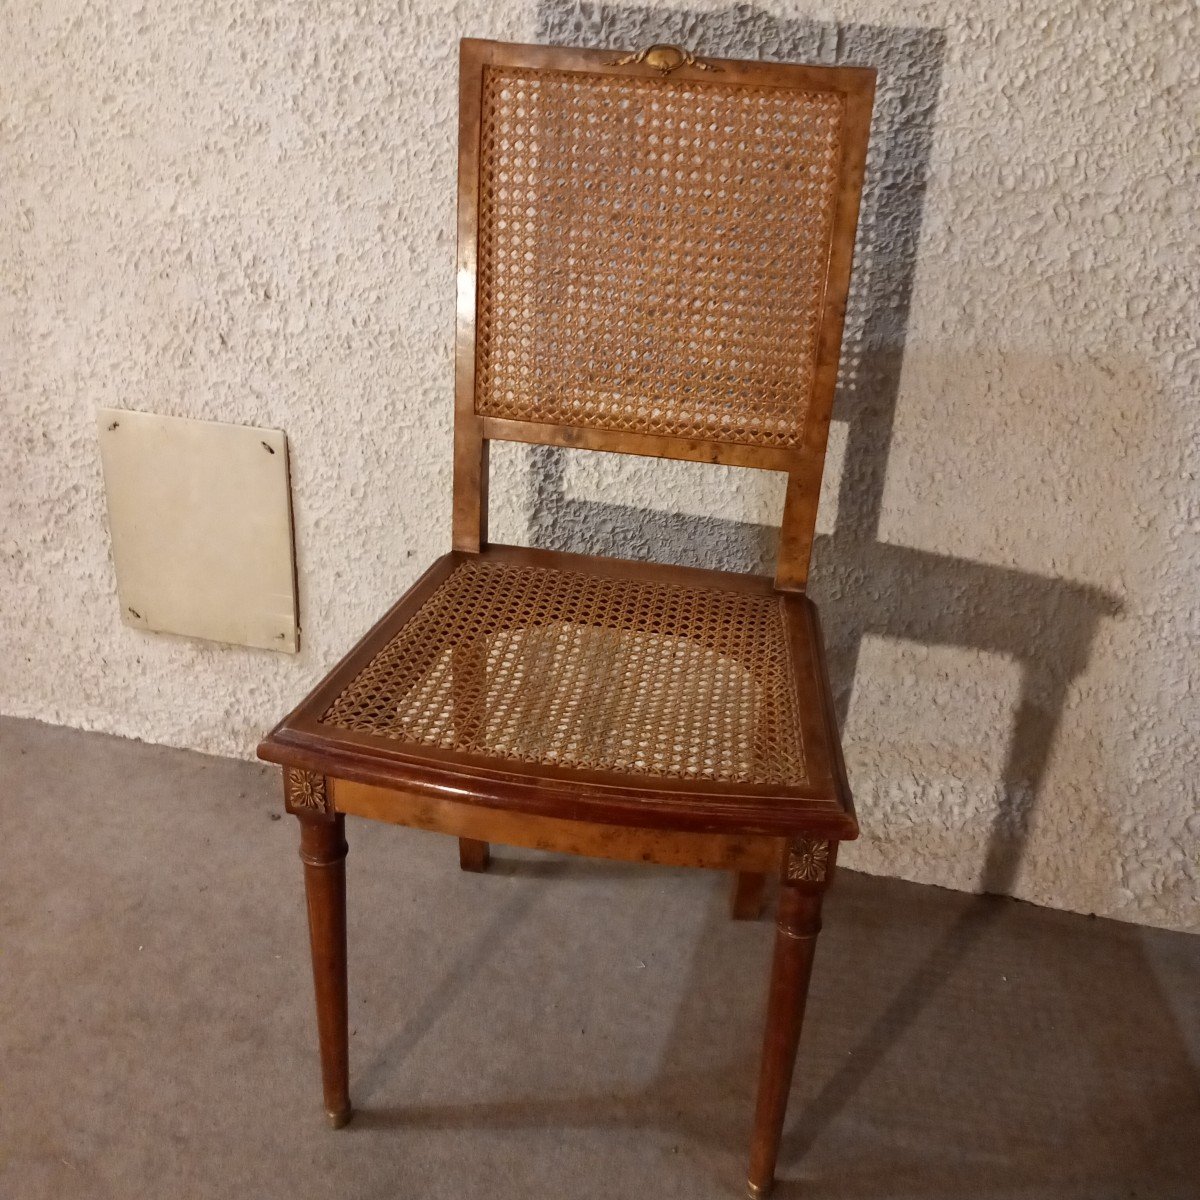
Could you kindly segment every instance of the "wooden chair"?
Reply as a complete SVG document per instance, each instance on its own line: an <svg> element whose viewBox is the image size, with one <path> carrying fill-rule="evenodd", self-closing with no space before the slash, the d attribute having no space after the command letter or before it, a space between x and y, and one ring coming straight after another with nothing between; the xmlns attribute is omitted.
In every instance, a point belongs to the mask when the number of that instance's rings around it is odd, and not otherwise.
<svg viewBox="0 0 1200 1200"><path fill-rule="evenodd" d="M286 808L300 819L326 1111L334 1128L349 1120L344 815L355 815L457 836L463 870L485 871L491 842L630 861L733 871L735 917L759 914L767 873L780 873L780 897L749 1173L753 1196L771 1189L824 894L831 880L838 843L858 833L839 747L816 610L804 593L837 368L873 96L873 70L700 60L672 46L630 54L465 40L461 51L453 545L259 748L260 757L284 766ZM491 438L786 471L787 485L775 579L493 545L486 540L488 445Z"/></svg>

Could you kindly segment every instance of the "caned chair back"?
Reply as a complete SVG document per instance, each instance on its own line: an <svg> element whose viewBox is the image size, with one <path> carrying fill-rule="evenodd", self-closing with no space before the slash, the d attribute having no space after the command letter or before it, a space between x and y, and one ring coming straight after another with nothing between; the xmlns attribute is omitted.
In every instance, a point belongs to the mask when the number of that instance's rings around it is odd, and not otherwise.
<svg viewBox="0 0 1200 1200"><path fill-rule="evenodd" d="M873 70L700 60L670 46L641 54L524 46L469 40L462 44L455 506L455 545L475 549L486 536L487 440L504 439L759 467L789 474L777 582L783 588L804 587L835 385L874 88Z"/></svg>

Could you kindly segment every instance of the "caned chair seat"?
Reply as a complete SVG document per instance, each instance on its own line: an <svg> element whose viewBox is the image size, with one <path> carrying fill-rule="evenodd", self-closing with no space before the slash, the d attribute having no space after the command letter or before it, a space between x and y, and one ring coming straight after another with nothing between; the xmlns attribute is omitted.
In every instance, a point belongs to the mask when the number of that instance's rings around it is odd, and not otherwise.
<svg viewBox="0 0 1200 1200"><path fill-rule="evenodd" d="M455 792L467 776L477 797L523 811L554 811L563 796L646 825L786 833L818 828L837 837L853 837L856 829L842 773L811 603L802 595L777 592L768 578L493 546L480 553L453 552L441 558L269 739L280 750L304 748L331 774L346 756L356 755L359 779Z"/></svg>
<svg viewBox="0 0 1200 1200"><path fill-rule="evenodd" d="M759 916L768 875L778 876L777 929L747 1181L752 1196L771 1189L824 894L833 880L838 844L859 834L841 757L815 608L805 592L838 365L874 89L873 70L711 60L669 45L622 53L465 40L461 52L452 546L258 749L261 757L284 766L285 807L300 820L326 1115L335 1128L350 1120L345 891L345 817L376 819L456 836L463 869L486 871L490 842L621 860L731 871L735 918ZM491 545L487 534L489 446L494 439L778 471L787 477L774 579Z"/></svg>

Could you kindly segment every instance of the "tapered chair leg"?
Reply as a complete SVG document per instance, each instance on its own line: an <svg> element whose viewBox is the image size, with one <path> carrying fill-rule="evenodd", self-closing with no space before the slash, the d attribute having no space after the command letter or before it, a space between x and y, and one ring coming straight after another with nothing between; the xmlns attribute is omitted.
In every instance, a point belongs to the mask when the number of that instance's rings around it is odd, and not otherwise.
<svg viewBox="0 0 1200 1200"><path fill-rule="evenodd" d="M488 842L469 838L458 838L459 848L460 868L464 871L485 873L490 863L490 852Z"/></svg>
<svg viewBox="0 0 1200 1200"><path fill-rule="evenodd" d="M343 1127L351 1117L348 1083L348 1015L345 862L347 851L344 833L344 818L341 814L331 816L299 815L301 838L300 855L304 868L325 1109L329 1123L334 1129Z"/></svg>
<svg viewBox="0 0 1200 1200"><path fill-rule="evenodd" d="M730 900L731 917L736 920L755 920L762 914L765 900L766 878L765 873L747 872L734 872Z"/></svg>
<svg viewBox="0 0 1200 1200"><path fill-rule="evenodd" d="M749 1171L749 1196L766 1197L774 1185L776 1163L800 1035L820 918L821 890L803 890L785 881L781 887L763 1047Z"/></svg>

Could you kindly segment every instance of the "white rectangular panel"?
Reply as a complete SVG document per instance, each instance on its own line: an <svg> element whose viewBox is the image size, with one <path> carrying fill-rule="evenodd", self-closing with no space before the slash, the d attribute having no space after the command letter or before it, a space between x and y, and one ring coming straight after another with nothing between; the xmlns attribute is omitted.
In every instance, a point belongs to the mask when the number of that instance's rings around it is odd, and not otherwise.
<svg viewBox="0 0 1200 1200"><path fill-rule="evenodd" d="M97 417L121 614L126 623L137 628L295 653L299 647L286 437L283 431L101 408Z"/></svg>

